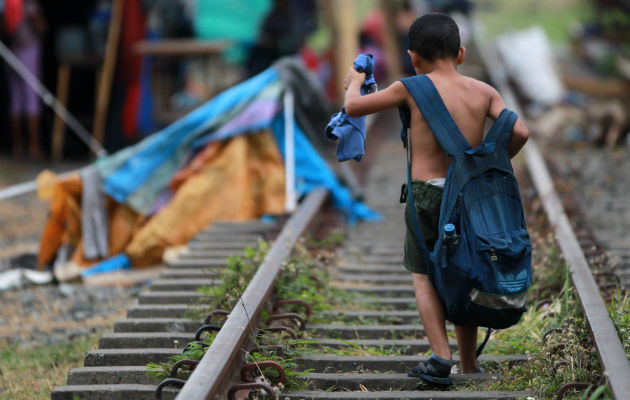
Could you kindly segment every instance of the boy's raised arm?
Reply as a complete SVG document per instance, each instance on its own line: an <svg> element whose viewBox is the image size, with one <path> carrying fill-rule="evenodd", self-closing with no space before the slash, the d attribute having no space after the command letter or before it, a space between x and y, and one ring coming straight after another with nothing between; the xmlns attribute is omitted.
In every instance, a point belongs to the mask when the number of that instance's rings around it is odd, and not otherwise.
<svg viewBox="0 0 630 400"><path fill-rule="evenodd" d="M398 107L404 103L406 99L407 91L400 81L395 82L387 88L381 91L363 96L361 96L360 90L365 78L365 73L360 73L351 68L345 79L344 84L346 91L344 101L344 107L347 114L351 117L358 117L392 108Z"/></svg>

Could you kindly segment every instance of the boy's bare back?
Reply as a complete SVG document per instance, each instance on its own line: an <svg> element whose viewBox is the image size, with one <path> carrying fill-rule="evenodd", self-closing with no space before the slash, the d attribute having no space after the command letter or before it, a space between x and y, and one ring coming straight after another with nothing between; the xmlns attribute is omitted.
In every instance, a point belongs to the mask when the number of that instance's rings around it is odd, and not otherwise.
<svg viewBox="0 0 630 400"><path fill-rule="evenodd" d="M345 109L349 116L361 116L391 108L407 105L411 112L410 133L412 178L425 181L435 178L445 178L451 160L439 145L410 94L399 80L384 90L365 96L359 96L359 87L365 76L351 69L347 79L348 89L345 100ZM488 84L459 74L454 67L451 68L437 68L425 74L432 80L452 117L471 147L475 147L482 143L486 118L496 120L505 105L498 92ZM511 158L517 153L527 140L529 132L519 118L515 124L508 150Z"/></svg>
<svg viewBox="0 0 630 400"><path fill-rule="evenodd" d="M457 74L448 74L430 73L426 75L432 80L452 117L469 144L473 147L480 145L483 140L486 117L495 120L504 106L503 102L496 91L488 85L477 80ZM410 129L412 178L427 181L434 178L441 178L445 177L451 160L441 148L410 94L406 92L406 102L411 112L411 118Z"/></svg>

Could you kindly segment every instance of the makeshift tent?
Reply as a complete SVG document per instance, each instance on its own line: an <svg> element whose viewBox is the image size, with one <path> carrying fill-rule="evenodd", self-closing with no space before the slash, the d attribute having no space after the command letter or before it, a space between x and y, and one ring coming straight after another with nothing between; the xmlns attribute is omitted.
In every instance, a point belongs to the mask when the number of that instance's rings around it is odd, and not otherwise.
<svg viewBox="0 0 630 400"><path fill-rule="evenodd" d="M81 216L98 211L93 209L81 209L81 204L103 204L108 220L103 229L109 231L108 251L110 257L122 253L128 256L133 266L144 266L159 262L166 247L184 244L201 230L217 220L244 220L258 218L267 214L281 214L284 210L284 147L285 119L282 100L287 84L305 72L294 74L295 64L282 63L224 92L176 122L142 141L96 162L106 200L87 202L81 197L86 195L79 176L55 183L53 190L41 197L51 199L51 214L42 236L38 261L41 267L52 263L63 243L77 248L69 261L74 269L97 262L85 258L84 244L99 242L84 236L95 234L93 223L89 232L81 231ZM379 215L360 202L354 200L347 188L343 186L306 136L300 123L294 119L296 191L299 197L322 185L330 190L334 205L347 214L349 221L378 219ZM296 93L296 115L303 115L309 111L300 108L300 93Z"/></svg>

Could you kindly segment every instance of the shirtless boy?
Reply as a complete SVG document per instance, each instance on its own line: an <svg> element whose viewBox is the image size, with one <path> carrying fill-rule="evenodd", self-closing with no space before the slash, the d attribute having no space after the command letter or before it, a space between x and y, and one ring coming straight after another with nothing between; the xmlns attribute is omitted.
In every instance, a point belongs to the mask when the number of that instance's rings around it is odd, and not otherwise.
<svg viewBox="0 0 630 400"><path fill-rule="evenodd" d="M498 92L487 84L459 74L456 67L464 61L466 49L460 45L459 31L455 22L446 14L430 13L416 19L409 29L409 54L416 74L426 74L433 82L455 122L473 148L483 143L485 118L496 120L505 105ZM347 114L356 117L406 105L411 113L409 141L413 199L427 247L431 249L437 238L438 222L443 183L451 160L439 145L410 94L400 80L381 91L361 97L360 91L365 75L350 68L345 81L346 92L344 105ZM450 384L451 354L446 333L444 314L436 293L429 279L412 229L408 210L406 210L407 233L405 243L404 265L412 274L417 306L433 353L432 357L411 370L409 375L441 384ZM477 326L455 326L460 358L460 371L465 374L479 372L476 356ZM523 122L517 119L509 144L509 154L511 158L524 146L529 134Z"/></svg>

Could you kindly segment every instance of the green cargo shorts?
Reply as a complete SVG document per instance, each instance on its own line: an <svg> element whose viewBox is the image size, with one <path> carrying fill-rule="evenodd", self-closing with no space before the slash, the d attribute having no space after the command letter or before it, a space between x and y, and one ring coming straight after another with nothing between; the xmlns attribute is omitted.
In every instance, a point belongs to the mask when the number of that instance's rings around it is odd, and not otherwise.
<svg viewBox="0 0 630 400"><path fill-rule="evenodd" d="M429 184L423 181L416 180L412 180L412 196L424 240L428 249L432 250L438 237L439 221L441 202L443 189L437 186ZM405 217L406 231L404 247L403 265L411 272L415 273L426 274L427 272L423 262L420 247L414 234L409 207L409 202L405 210ZM401 195L401 203L404 199Z"/></svg>

